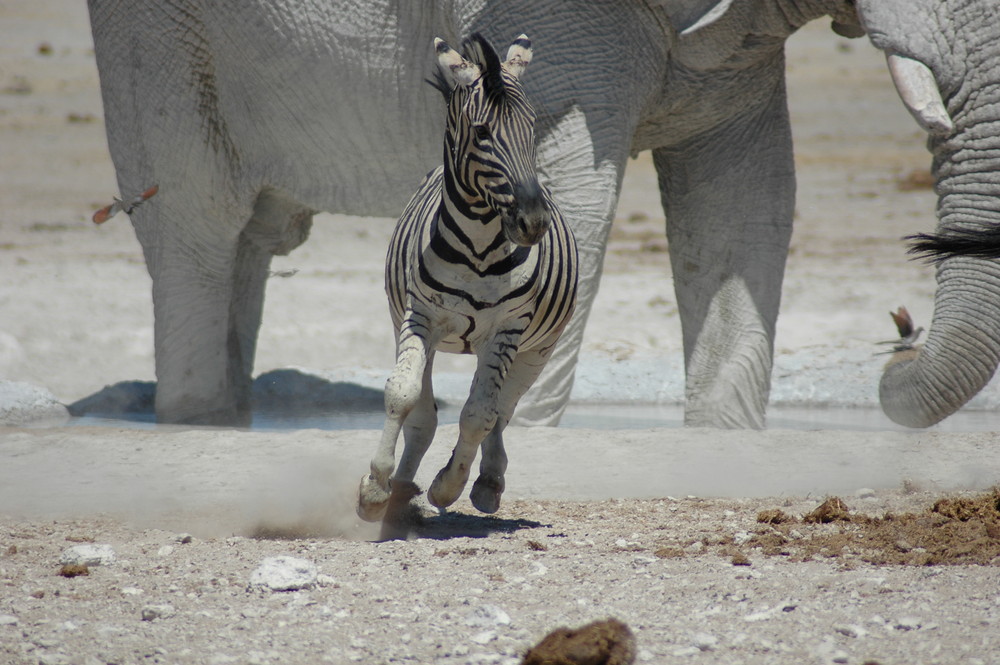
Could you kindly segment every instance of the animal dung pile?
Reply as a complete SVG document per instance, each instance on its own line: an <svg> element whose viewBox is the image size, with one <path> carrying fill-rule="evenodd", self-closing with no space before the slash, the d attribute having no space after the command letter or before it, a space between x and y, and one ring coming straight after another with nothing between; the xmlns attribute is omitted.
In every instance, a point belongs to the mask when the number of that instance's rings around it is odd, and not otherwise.
<svg viewBox="0 0 1000 665"><path fill-rule="evenodd" d="M785 556L804 560L816 557L856 558L867 563L905 565L1000 565L1000 488L972 497L939 498L923 512L907 513L886 513L880 517L852 513L840 497L830 497L799 520L777 509L758 512L757 520L762 526L745 545L762 549L764 554Z"/></svg>
<svg viewBox="0 0 1000 665"><path fill-rule="evenodd" d="M626 624L613 618L593 622L577 629L562 627L556 629L550 633L526 653L521 665L629 665L635 661L636 651L636 641L632 632Z"/></svg>

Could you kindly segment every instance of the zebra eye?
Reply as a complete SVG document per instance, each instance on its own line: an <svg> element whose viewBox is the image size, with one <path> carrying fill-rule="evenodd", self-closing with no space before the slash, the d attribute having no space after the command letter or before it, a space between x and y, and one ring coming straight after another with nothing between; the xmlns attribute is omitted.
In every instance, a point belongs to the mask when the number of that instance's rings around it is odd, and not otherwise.
<svg viewBox="0 0 1000 665"><path fill-rule="evenodd" d="M480 141L486 141L490 140L491 136L491 131L487 125L480 124L473 127L476 139Z"/></svg>

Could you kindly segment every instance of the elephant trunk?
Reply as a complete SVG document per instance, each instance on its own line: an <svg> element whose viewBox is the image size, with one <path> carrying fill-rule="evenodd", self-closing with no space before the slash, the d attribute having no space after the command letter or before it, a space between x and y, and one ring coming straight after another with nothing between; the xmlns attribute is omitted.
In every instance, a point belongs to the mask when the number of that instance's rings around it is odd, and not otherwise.
<svg viewBox="0 0 1000 665"><path fill-rule="evenodd" d="M951 415L988 384L1000 362L1000 259L955 256L938 262L934 313L926 343L919 350L900 353L887 365L880 383L880 399L884 412L896 423L911 427L928 427ZM939 235L993 228L1000 224L1000 173L995 169L1000 160L1000 137L985 129L998 120L971 122L977 111L952 113L958 131L947 138L932 136L930 146L935 155L934 168L938 196Z"/></svg>

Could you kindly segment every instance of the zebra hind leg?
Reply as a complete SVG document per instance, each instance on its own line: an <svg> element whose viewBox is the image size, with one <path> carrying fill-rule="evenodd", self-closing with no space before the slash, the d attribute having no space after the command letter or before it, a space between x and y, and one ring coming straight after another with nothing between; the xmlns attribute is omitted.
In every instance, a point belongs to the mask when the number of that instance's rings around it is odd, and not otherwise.
<svg viewBox="0 0 1000 665"><path fill-rule="evenodd" d="M470 500L478 511L489 514L495 513L499 508L502 494L505 488L505 474L507 466L507 457L503 442L503 432L510 419L519 400L535 381L546 364L551 347L541 351L529 351L520 353L515 357L507 376L500 397L500 414L494 427L482 443L482 455L479 475L470 493Z"/></svg>

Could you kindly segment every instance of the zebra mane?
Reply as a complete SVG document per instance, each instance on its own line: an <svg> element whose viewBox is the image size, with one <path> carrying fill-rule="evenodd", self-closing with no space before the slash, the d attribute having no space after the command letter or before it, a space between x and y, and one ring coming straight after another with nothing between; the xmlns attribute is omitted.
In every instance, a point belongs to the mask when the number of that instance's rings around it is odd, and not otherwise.
<svg viewBox="0 0 1000 665"><path fill-rule="evenodd" d="M482 71L483 86L488 95L502 98L506 96L506 88L501 73L501 59L493 47L480 33L476 32L462 42L463 56L468 60L478 65Z"/></svg>

